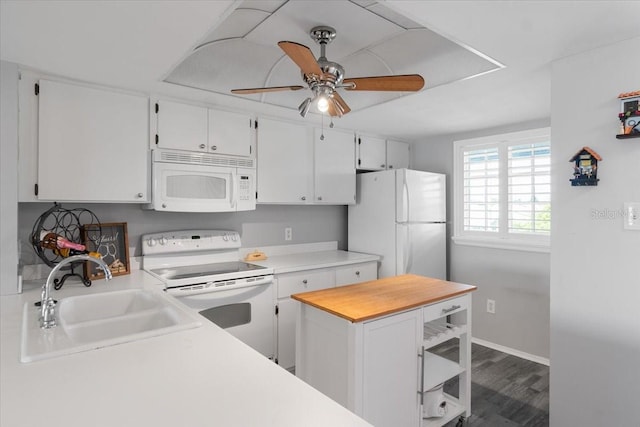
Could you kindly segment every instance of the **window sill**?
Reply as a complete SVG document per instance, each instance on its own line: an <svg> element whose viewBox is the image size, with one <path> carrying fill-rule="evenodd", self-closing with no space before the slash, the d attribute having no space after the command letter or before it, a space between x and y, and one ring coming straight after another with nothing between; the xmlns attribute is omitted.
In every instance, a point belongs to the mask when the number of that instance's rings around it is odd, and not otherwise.
<svg viewBox="0 0 640 427"><path fill-rule="evenodd" d="M543 253L550 253L550 243L542 241L538 242L523 242L522 240L480 237L460 236L455 236L451 239L457 244L469 246L485 247L497 249L513 250Z"/></svg>

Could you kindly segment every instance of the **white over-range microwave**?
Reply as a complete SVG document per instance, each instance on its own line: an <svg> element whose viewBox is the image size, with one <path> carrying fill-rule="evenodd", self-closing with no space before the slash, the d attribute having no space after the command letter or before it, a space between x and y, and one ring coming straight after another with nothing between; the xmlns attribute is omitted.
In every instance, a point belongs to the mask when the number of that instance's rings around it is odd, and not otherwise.
<svg viewBox="0 0 640 427"><path fill-rule="evenodd" d="M255 191L255 178L256 172L255 159L193 152L157 149L152 151L152 203L145 207L160 211L183 212L226 212L255 210L256 206Z"/></svg>

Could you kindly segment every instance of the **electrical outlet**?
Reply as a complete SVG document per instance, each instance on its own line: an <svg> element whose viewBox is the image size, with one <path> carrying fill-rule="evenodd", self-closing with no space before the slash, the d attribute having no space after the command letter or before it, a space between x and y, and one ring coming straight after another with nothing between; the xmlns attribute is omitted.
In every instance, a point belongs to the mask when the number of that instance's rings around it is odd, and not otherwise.
<svg viewBox="0 0 640 427"><path fill-rule="evenodd" d="M489 299L487 299L487 309L486 309L488 313L495 314L495 300Z"/></svg>
<svg viewBox="0 0 640 427"><path fill-rule="evenodd" d="M285 241L291 241L292 239L292 227L286 227L285 230Z"/></svg>

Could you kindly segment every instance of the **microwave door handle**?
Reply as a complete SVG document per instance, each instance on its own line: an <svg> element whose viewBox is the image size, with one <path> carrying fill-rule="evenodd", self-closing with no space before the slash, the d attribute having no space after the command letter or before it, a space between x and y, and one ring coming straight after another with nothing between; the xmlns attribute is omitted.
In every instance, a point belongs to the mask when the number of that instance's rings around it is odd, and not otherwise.
<svg viewBox="0 0 640 427"><path fill-rule="evenodd" d="M231 181L230 185L231 193L231 208L236 209L237 202L236 173L231 173Z"/></svg>

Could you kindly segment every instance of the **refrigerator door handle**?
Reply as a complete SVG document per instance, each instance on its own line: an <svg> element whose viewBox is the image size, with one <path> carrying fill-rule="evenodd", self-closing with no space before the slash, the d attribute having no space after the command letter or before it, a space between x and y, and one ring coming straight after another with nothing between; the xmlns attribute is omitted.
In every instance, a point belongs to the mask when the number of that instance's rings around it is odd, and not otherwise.
<svg viewBox="0 0 640 427"><path fill-rule="evenodd" d="M404 272L405 274L409 273L412 266L413 251L411 235L411 227L407 225L407 231L406 248L407 248L405 256L405 267Z"/></svg>
<svg viewBox="0 0 640 427"><path fill-rule="evenodd" d="M405 178L403 185L403 209L401 221L409 221L410 219L410 205L409 192L408 185Z"/></svg>

